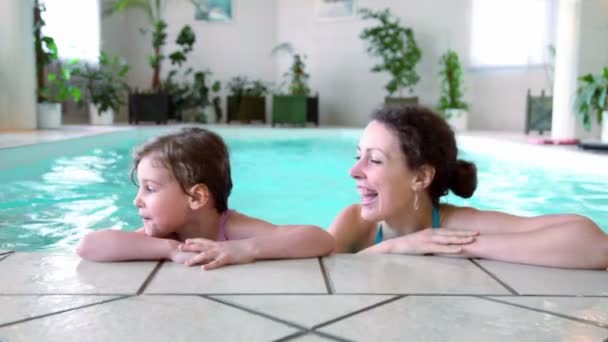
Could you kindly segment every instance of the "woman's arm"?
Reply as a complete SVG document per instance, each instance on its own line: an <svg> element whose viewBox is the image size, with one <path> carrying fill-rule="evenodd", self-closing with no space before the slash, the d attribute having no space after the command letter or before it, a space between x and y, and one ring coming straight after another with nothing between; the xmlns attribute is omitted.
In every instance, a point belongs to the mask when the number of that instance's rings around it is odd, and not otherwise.
<svg viewBox="0 0 608 342"><path fill-rule="evenodd" d="M357 204L353 204L339 213L330 226L328 231L333 237L335 241L334 253L354 253L373 245L376 232L377 223L366 221L361 218L360 213L360 206Z"/></svg>
<svg viewBox="0 0 608 342"><path fill-rule="evenodd" d="M131 232L109 229L90 232L82 238L76 250L77 254L84 259L96 261L116 261L139 260L155 260L168 259L177 262L184 262L195 254L181 252L178 248L179 242L172 239L157 238L148 236L140 232Z"/></svg>
<svg viewBox="0 0 608 342"><path fill-rule="evenodd" d="M181 247L181 251L200 252L187 263L188 265L203 264L205 269L212 269L224 265L246 263L262 259L302 258L326 255L332 252L334 245L333 237L319 227L307 225L276 226L268 222L237 213L230 217L227 227L227 231L230 241L223 241L219 242L203 239L190 239Z"/></svg>
<svg viewBox="0 0 608 342"><path fill-rule="evenodd" d="M469 208L455 208L454 212L445 221L446 228L463 228L476 230L481 233L472 244L463 246L463 254L470 257L475 257L535 265L568 268L603 269L608 268L608 236L600 230L598 226L588 218L577 215L550 215L528 218L497 212L481 211Z"/></svg>

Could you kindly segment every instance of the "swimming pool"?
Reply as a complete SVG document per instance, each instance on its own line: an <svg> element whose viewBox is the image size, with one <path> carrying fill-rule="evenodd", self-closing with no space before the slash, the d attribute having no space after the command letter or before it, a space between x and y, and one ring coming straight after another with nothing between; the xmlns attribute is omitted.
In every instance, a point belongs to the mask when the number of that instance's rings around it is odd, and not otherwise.
<svg viewBox="0 0 608 342"><path fill-rule="evenodd" d="M168 128L153 127L36 145L0 149L0 249L35 250L72 248L82 235L91 230L112 227L128 230L137 229L142 223L132 203L136 190L129 177L131 148L152 136L167 132ZM309 223L327 227L342 208L358 200L353 180L347 175L353 160L360 129L283 129L218 127L214 129L226 139L231 152L234 188L228 204L234 209L278 224ZM523 215L565 212L579 213L593 218L606 231L608 227L608 168L584 157L573 157L560 151L553 156L538 147L507 145L477 137L463 136L459 138L463 158L473 160L478 164L480 185L472 199L464 200L449 194L447 202L459 205L469 205L484 209L502 210Z"/></svg>

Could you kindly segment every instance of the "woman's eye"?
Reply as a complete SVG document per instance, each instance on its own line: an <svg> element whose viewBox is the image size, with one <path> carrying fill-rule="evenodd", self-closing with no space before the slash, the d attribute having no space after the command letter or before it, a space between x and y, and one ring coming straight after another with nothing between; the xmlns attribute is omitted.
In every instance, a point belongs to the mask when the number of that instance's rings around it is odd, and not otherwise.
<svg viewBox="0 0 608 342"><path fill-rule="evenodd" d="M379 160L374 159L370 159L370 161L371 163L379 165L383 163Z"/></svg>
<svg viewBox="0 0 608 342"><path fill-rule="evenodd" d="M360 160L361 158L362 157L358 155L356 156L355 157L356 160Z"/></svg>
<svg viewBox="0 0 608 342"><path fill-rule="evenodd" d="M154 192L155 190L154 188L148 185L146 185L145 188L146 191L149 192Z"/></svg>

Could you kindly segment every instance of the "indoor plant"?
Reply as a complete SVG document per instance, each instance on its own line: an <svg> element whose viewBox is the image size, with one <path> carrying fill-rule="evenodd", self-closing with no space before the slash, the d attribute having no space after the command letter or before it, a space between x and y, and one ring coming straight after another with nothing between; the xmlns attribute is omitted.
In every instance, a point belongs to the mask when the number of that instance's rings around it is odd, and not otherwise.
<svg viewBox="0 0 608 342"><path fill-rule="evenodd" d="M577 115L583 124L586 130L590 130L593 117L595 116L596 121L601 127L601 141L608 144L608 122L605 118L608 102L608 67L604 67L600 75L589 74L579 77L579 86L576 95L575 106Z"/></svg>
<svg viewBox="0 0 608 342"><path fill-rule="evenodd" d="M227 96L227 121L238 120L242 122L260 121L265 122L265 96L268 91L268 87L264 81L260 80L250 80L244 76L238 76L233 78L226 84L230 95Z"/></svg>
<svg viewBox="0 0 608 342"><path fill-rule="evenodd" d="M449 50L440 57L440 70L439 75L441 79L441 89L438 109L455 131L459 131L466 130L467 126L467 111L469 106L463 99L464 91L462 78L463 70L457 53L453 50Z"/></svg>
<svg viewBox="0 0 608 342"><path fill-rule="evenodd" d="M62 102L69 100L80 101L81 97L81 93L80 89L69 82L71 78L73 68L77 65L77 60L70 60L63 66L59 63L58 52L58 48L53 38L49 36L44 35L43 30L45 23L41 15L45 10L44 2L34 1L34 39L36 59L37 89L37 126L42 129L59 128L62 122ZM49 68L55 69L55 72L49 71Z"/></svg>
<svg viewBox="0 0 608 342"><path fill-rule="evenodd" d="M109 125L114 123L114 116L118 111L120 106L125 103L124 99L128 90L128 87L125 81L125 77L129 69L129 65L120 60L118 56L109 57L103 50L99 55L98 64L94 65L89 64L85 64L73 72L77 76L82 80L85 98L89 103L89 112L91 125Z"/></svg>
<svg viewBox="0 0 608 342"><path fill-rule="evenodd" d="M420 78L415 69L421 58L421 51L418 46L412 29L402 26L399 19L393 16L389 9L375 11L364 7L358 11L364 20L370 19L377 21L376 25L364 29L360 34L360 38L368 42L367 52L373 57L378 57L381 61L372 67L371 72L388 72L391 78L385 87L389 95L385 98L385 103L417 103L417 97L403 98L396 98L392 97L396 92L402 97L404 89L408 89L411 94L414 87L418 82Z"/></svg>
<svg viewBox="0 0 608 342"><path fill-rule="evenodd" d="M286 94L281 91L282 86L279 87L279 94L273 95L272 125L279 123L302 124L309 122L313 122L318 126L319 122L318 115L318 96L309 96L310 90L308 83L309 74L305 70L306 67L305 62L306 56L297 50L289 43L281 43L272 50L273 54L284 52L292 57L292 61L289 70L283 74L285 81L282 85L286 83L288 89Z"/></svg>

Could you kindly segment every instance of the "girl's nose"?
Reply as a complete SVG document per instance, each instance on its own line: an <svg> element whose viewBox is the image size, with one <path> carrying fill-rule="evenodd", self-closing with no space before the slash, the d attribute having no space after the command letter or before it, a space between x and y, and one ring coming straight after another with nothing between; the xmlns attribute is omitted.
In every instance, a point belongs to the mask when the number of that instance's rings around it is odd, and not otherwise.
<svg viewBox="0 0 608 342"><path fill-rule="evenodd" d="M133 201L133 203L137 208L141 208L143 206L143 202L140 196L140 193L138 192L135 197Z"/></svg>

